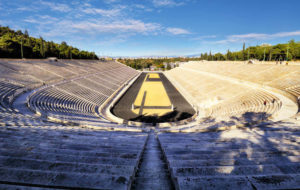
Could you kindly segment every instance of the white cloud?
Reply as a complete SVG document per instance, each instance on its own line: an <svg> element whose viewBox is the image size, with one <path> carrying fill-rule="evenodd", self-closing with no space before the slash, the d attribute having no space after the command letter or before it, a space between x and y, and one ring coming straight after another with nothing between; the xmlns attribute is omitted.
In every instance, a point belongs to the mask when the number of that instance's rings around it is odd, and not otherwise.
<svg viewBox="0 0 300 190"><path fill-rule="evenodd" d="M153 11L153 9L145 6L146 5L139 4L135 4L131 7L134 9L141 9L143 11L149 12Z"/></svg>
<svg viewBox="0 0 300 190"><path fill-rule="evenodd" d="M18 11L32 11L32 8L30 7L19 7L15 9Z"/></svg>
<svg viewBox="0 0 300 190"><path fill-rule="evenodd" d="M216 41L215 43L221 44L230 43L240 42L244 42L252 40L267 40L286 37L300 36L300 31L293 31L291 32L283 32L271 34L258 33L254 33L235 35L230 35L228 36L223 40Z"/></svg>
<svg viewBox="0 0 300 190"><path fill-rule="evenodd" d="M72 10L67 4L56 3L43 1L40 1L40 4L48 7L52 10L55 11L64 12L68 12Z"/></svg>
<svg viewBox="0 0 300 190"><path fill-rule="evenodd" d="M173 0L153 0L154 7L155 6L159 7L168 6L179 6L184 4L184 2L180 1L182 2L177 2Z"/></svg>
<svg viewBox="0 0 300 190"><path fill-rule="evenodd" d="M283 32L274 34L273 37L289 37L296 36L300 36L300 31L295 31L291 32Z"/></svg>
<svg viewBox="0 0 300 190"><path fill-rule="evenodd" d="M231 35L226 38L236 40L243 39L262 39L268 37L268 35L266 34L250 33L249 34L235 35Z"/></svg>
<svg viewBox="0 0 300 190"><path fill-rule="evenodd" d="M151 32L157 32L162 27L158 24L154 23L144 23L143 21L131 19L126 19L128 20L113 21L109 22L104 20L93 20L76 23L72 24L72 28L81 30L90 33L122 33L129 32L136 33L147 34Z"/></svg>
<svg viewBox="0 0 300 190"><path fill-rule="evenodd" d="M218 37L215 35L203 35L205 36L200 36L193 38L192 39L192 40L196 40L197 41L198 40L211 39Z"/></svg>
<svg viewBox="0 0 300 190"><path fill-rule="evenodd" d="M36 12L40 10L41 8L39 4L34 4L34 3L32 4L17 4L17 7L15 9L16 11L25 12L23 11L32 12Z"/></svg>
<svg viewBox="0 0 300 190"><path fill-rule="evenodd" d="M103 16L111 17L114 16L118 16L120 14L121 10L122 9L110 9L110 10L95 8L86 8L81 10L83 11L82 12L89 14L99 14Z"/></svg>
<svg viewBox="0 0 300 190"><path fill-rule="evenodd" d="M191 34L189 31L181 28L166 28L166 31L174 35Z"/></svg>
<svg viewBox="0 0 300 190"><path fill-rule="evenodd" d="M26 18L22 21L29 23L34 23L38 24L41 22L37 20L38 19L30 18Z"/></svg>
<svg viewBox="0 0 300 190"><path fill-rule="evenodd" d="M41 25L52 24L56 23L59 19L55 17L52 17L48 15L40 15L42 16L38 16L34 18L32 17L25 18L23 21L30 23L39 24Z"/></svg>

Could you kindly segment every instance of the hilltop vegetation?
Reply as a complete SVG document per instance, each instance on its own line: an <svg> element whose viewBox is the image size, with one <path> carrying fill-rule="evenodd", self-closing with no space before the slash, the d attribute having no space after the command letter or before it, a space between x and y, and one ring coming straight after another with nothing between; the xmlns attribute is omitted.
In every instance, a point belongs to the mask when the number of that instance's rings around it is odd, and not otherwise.
<svg viewBox="0 0 300 190"><path fill-rule="evenodd" d="M162 63L180 62L182 62L187 61L192 59L188 58L176 57L178 58L160 58L156 59L152 58L148 58L144 59L145 58L137 59L118 59L118 61L131 67L137 69L150 68L151 66L155 66L158 68L164 68L164 64Z"/></svg>
<svg viewBox="0 0 300 190"><path fill-rule="evenodd" d="M162 58L156 59L150 58L142 59L119 59L118 61L123 63L133 68L137 69L150 68L150 66L155 66L158 68L164 68L164 63L180 62L196 60L205 60L214 61L212 60L224 61L228 60L233 61L243 61L251 59L270 61L276 61L289 60L287 61L296 60L300 60L300 42L296 42L292 40L285 44L269 45L251 46L245 49L245 43L241 51L233 52L229 50L225 54L219 53L214 54L210 53L203 53L198 57L188 58L190 57L167 58Z"/></svg>
<svg viewBox="0 0 300 190"><path fill-rule="evenodd" d="M287 43L283 44L271 45L265 44L258 46L251 46L247 48L245 48L245 44L243 44L243 49L240 51L235 52L231 52L229 49L226 54L217 53L213 55L210 53L211 54L204 53L206 54L201 54L201 59L208 60L234 60L241 61L245 60L254 59L262 61L264 60L267 61L280 61L285 60L289 61L294 60L300 60L300 42L296 42L293 40L291 40Z"/></svg>
<svg viewBox="0 0 300 190"><path fill-rule="evenodd" d="M0 25L0 58L38 58L55 57L65 59L99 59L94 52L82 51L77 48L70 46L65 42L60 43L62 44L55 43L52 41L45 41L42 37L38 38L30 37L27 30L23 33L21 30L15 31L8 27L4 27Z"/></svg>

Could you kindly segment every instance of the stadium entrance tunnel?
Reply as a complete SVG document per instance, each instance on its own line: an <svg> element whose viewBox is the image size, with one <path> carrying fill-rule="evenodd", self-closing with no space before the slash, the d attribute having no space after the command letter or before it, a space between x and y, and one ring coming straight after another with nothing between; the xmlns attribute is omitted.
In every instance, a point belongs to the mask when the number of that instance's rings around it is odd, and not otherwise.
<svg viewBox="0 0 300 190"><path fill-rule="evenodd" d="M190 118L195 115L195 111L191 105L187 101L165 76L163 73L155 73L153 72L149 73L142 73L139 77L123 95L110 110L116 116L125 120L137 122L150 123L154 125L157 123L176 122Z"/></svg>

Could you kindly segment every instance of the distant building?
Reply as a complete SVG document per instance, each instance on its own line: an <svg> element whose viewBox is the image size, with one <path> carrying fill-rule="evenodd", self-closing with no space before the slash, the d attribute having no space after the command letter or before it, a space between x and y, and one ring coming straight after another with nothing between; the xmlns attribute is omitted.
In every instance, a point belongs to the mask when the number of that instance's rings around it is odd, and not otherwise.
<svg viewBox="0 0 300 190"><path fill-rule="evenodd" d="M262 45L261 43L261 47L269 47L273 45L267 43L263 43Z"/></svg>
<svg viewBox="0 0 300 190"><path fill-rule="evenodd" d="M153 65L151 66L150 67L150 71L154 71L157 70L157 67Z"/></svg>
<svg viewBox="0 0 300 190"><path fill-rule="evenodd" d="M48 57L47 59L51 62L57 62L57 57Z"/></svg>
<svg viewBox="0 0 300 190"><path fill-rule="evenodd" d="M164 64L164 68L167 69L168 65L169 64L170 68L172 69L178 66L177 64L179 63L177 62L174 63L162 63Z"/></svg>

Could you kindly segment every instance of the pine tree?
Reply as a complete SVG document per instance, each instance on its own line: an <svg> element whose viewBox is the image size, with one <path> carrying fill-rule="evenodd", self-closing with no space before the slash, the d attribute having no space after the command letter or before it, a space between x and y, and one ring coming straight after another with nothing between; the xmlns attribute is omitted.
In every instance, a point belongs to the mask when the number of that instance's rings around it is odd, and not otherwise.
<svg viewBox="0 0 300 190"><path fill-rule="evenodd" d="M23 38L21 38L21 58L23 59L24 58L23 55Z"/></svg>
<svg viewBox="0 0 300 190"><path fill-rule="evenodd" d="M40 53L43 58L45 57L45 53L44 42L43 38L40 36L40 42L41 44L40 49Z"/></svg>
<svg viewBox="0 0 300 190"><path fill-rule="evenodd" d="M171 68L171 67L170 63L167 63L167 68L165 69L170 70Z"/></svg>
<svg viewBox="0 0 300 190"><path fill-rule="evenodd" d="M270 49L269 56L269 61L273 60L272 59L272 49Z"/></svg>
<svg viewBox="0 0 300 190"><path fill-rule="evenodd" d="M27 28L24 33L25 38L28 38L29 36L29 32L28 34Z"/></svg>
<svg viewBox="0 0 300 190"><path fill-rule="evenodd" d="M243 44L242 56L243 55L242 59L245 60L245 41Z"/></svg>

